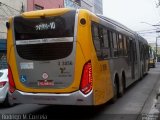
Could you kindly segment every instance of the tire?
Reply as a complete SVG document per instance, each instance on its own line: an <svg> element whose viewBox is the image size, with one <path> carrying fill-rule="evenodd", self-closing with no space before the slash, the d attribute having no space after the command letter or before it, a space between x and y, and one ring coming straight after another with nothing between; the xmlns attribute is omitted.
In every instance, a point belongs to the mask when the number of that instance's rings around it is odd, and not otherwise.
<svg viewBox="0 0 160 120"><path fill-rule="evenodd" d="M112 100L111 98L111 102L112 104L116 102L118 98L118 86L117 82L115 82L113 88L114 86L113 91L113 95L114 93Z"/></svg>
<svg viewBox="0 0 160 120"><path fill-rule="evenodd" d="M9 107L14 106L14 104L10 102L9 97L9 95L7 94L5 99L4 103L3 103L5 107Z"/></svg>
<svg viewBox="0 0 160 120"><path fill-rule="evenodd" d="M155 68L155 64L153 64L153 68Z"/></svg>
<svg viewBox="0 0 160 120"><path fill-rule="evenodd" d="M125 91L125 78L126 77L122 76L120 87L120 91L119 89L120 93L119 91L119 97L122 97L124 95Z"/></svg>

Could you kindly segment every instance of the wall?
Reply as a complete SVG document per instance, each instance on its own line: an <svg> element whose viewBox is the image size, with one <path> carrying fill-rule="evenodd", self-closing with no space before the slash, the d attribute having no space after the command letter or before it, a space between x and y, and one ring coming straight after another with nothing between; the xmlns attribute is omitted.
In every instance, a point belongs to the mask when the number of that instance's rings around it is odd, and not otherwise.
<svg viewBox="0 0 160 120"><path fill-rule="evenodd" d="M44 9L59 8L63 8L64 6L64 1L62 0L28 0L27 3L27 11L31 11L34 10L34 6L35 4L40 6L44 7Z"/></svg>
<svg viewBox="0 0 160 120"><path fill-rule="evenodd" d="M88 9L89 11L94 12L94 7L93 0L81 0L81 8Z"/></svg>
<svg viewBox="0 0 160 120"><path fill-rule="evenodd" d="M99 14L103 14L103 8L102 3L103 5L102 0L94 0L94 13Z"/></svg>
<svg viewBox="0 0 160 120"><path fill-rule="evenodd" d="M6 39L6 34L7 30L6 27L6 23L8 20L8 18L13 16L18 15L22 12L22 4L24 7L23 7L25 12L26 8L25 5L26 7L26 3L27 5L26 0L0 0L1 3L0 8L0 39Z"/></svg>

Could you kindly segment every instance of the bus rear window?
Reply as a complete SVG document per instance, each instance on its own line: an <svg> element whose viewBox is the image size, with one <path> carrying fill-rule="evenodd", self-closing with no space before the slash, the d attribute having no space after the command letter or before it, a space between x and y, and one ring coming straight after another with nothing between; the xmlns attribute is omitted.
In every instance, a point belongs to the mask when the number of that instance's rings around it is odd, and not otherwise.
<svg viewBox="0 0 160 120"><path fill-rule="evenodd" d="M16 40L27 40L34 39L51 38L69 37L73 37L74 33L75 14L77 12L73 11L71 11L59 16L55 16L40 18L24 18L20 16L16 17L15 17L14 21L15 37Z"/></svg>

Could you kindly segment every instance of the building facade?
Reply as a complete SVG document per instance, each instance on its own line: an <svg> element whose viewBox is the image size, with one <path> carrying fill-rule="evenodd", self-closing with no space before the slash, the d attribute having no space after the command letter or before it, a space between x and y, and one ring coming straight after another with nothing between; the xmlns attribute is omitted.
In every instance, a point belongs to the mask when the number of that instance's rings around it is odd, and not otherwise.
<svg viewBox="0 0 160 120"><path fill-rule="evenodd" d="M79 0L64 0L64 7L67 8L72 8L79 9L81 6L81 1Z"/></svg>
<svg viewBox="0 0 160 120"><path fill-rule="evenodd" d="M101 14L103 13L102 6L102 0L28 0L27 3L27 11L37 10L42 9L59 8L64 8L62 7L69 8L73 8L77 9L81 8L86 9L97 14Z"/></svg>
<svg viewBox="0 0 160 120"><path fill-rule="evenodd" d="M24 11L26 11L26 6L25 8L27 1L25 0L0 0L0 39L6 39L6 31L7 31L6 27L6 23L9 17L17 15Z"/></svg>
<svg viewBox="0 0 160 120"><path fill-rule="evenodd" d="M94 7L93 0L82 0L81 3L81 8L86 9L92 12L94 12Z"/></svg>
<svg viewBox="0 0 160 120"><path fill-rule="evenodd" d="M93 12L97 14L103 14L103 9L102 0L95 0L93 1L94 7L92 8L94 8Z"/></svg>
<svg viewBox="0 0 160 120"><path fill-rule="evenodd" d="M36 10L44 9L59 8L63 8L64 6L64 0L27 0L27 11L31 11Z"/></svg>
<svg viewBox="0 0 160 120"><path fill-rule="evenodd" d="M18 15L23 12L27 10L26 5L27 5L27 1L25 0L0 0L0 69L2 69L7 68L6 55L6 51L7 53L6 49L7 33L6 22L8 21L9 17L11 17L17 15Z"/></svg>

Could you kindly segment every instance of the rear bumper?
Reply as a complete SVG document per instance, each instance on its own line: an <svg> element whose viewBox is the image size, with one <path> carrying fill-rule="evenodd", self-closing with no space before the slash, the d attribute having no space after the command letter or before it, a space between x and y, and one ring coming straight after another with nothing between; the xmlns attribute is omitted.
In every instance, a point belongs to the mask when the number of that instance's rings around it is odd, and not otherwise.
<svg viewBox="0 0 160 120"><path fill-rule="evenodd" d="M44 93L29 93L23 92L16 90L15 92L11 94L12 93L8 94L11 96L9 97L13 103L18 103L35 104L43 104L50 105L48 104L57 105L93 105L93 92L92 90L89 94L85 95L82 93L80 92L82 91L77 91L72 93L66 94L60 94Z"/></svg>

